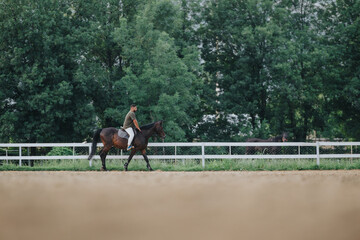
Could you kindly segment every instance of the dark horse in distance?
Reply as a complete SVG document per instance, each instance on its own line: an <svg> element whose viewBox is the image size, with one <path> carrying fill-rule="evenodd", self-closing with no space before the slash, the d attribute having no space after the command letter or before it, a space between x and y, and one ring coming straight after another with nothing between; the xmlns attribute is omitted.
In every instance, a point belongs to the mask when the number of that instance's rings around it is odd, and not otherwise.
<svg viewBox="0 0 360 240"><path fill-rule="evenodd" d="M118 134L118 129L111 127L97 130L94 135L92 145L92 149L90 155L88 158L90 161L96 152L97 144L100 138L104 146L101 150L99 155L100 155L102 162L102 166L101 170L107 171L105 161L107 155L109 151L113 146L120 149L126 149L127 145L128 139L124 138L120 138ZM136 153L136 152L140 151L146 161L148 170L152 171L148 158L146 154L146 149L148 144L148 140L152 135L156 134L162 138L165 138L165 134L163 130L163 121L159 121L140 127L141 132L137 131L134 138L133 143L134 148L131 151L127 161L124 165L125 171L128 171L128 166L131 160Z"/></svg>
<svg viewBox="0 0 360 240"><path fill-rule="evenodd" d="M269 147L263 146L249 146L247 147L246 148L246 154L249 155L254 154L258 151L265 153L266 149L270 154L275 154L279 152L280 148L281 147L273 146L267 146ZM286 133L282 133L284 134L271 138L267 139L251 138L247 139L246 142L284 142L288 141L288 134Z"/></svg>

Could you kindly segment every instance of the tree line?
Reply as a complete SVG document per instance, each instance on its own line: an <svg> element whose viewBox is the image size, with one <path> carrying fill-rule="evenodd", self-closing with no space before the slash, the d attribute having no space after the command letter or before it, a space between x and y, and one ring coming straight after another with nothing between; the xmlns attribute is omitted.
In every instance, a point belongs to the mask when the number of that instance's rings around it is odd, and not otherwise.
<svg viewBox="0 0 360 240"><path fill-rule="evenodd" d="M89 139L95 129L105 127L120 127L131 103L137 103L139 111L137 115L140 126L163 119L168 141L242 141L251 136L266 138L288 132L294 141L305 141L309 136L360 140L360 0L352 0L160 0L0 0L0 142L75 142Z"/></svg>

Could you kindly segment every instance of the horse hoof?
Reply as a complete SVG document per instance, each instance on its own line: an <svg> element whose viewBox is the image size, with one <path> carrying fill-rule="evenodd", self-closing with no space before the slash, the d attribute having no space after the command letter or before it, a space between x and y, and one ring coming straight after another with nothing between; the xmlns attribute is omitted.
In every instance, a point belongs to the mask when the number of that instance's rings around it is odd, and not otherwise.
<svg viewBox="0 0 360 240"><path fill-rule="evenodd" d="M102 167L101 167L100 171L107 171L107 169Z"/></svg>

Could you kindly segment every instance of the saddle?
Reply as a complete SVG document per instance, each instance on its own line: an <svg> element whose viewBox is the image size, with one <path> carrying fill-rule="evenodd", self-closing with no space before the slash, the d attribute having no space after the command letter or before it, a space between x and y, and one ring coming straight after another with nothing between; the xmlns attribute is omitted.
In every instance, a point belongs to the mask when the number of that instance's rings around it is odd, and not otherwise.
<svg viewBox="0 0 360 240"><path fill-rule="evenodd" d="M119 129L118 131L118 135L121 139L122 138L128 139L129 137L128 133L124 130L123 129Z"/></svg>
<svg viewBox="0 0 360 240"><path fill-rule="evenodd" d="M129 139L129 134L122 128L118 130L118 135L120 138ZM138 131L137 129L134 129L134 135L136 135Z"/></svg>

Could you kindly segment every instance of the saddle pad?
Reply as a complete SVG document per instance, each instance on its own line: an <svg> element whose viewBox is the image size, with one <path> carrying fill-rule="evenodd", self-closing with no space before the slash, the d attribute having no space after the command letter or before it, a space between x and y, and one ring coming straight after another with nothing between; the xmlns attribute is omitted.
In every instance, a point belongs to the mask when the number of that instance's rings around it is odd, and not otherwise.
<svg viewBox="0 0 360 240"><path fill-rule="evenodd" d="M121 129L119 129L118 134L119 137L122 138L128 139L129 137L128 133L125 131Z"/></svg>

